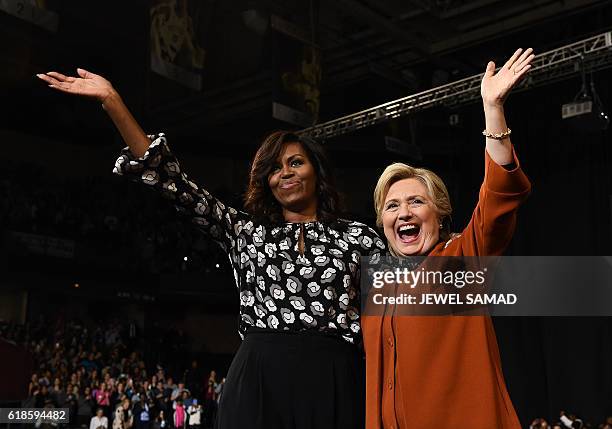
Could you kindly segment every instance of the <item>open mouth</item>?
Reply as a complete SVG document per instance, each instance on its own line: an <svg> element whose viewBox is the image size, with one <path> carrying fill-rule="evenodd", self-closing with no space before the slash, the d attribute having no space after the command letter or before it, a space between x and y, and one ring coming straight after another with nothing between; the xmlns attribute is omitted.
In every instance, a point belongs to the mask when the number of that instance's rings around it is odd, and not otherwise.
<svg viewBox="0 0 612 429"><path fill-rule="evenodd" d="M413 224L404 224L397 229L397 233L399 238L402 243L408 244L416 241L419 235L420 231L420 226Z"/></svg>

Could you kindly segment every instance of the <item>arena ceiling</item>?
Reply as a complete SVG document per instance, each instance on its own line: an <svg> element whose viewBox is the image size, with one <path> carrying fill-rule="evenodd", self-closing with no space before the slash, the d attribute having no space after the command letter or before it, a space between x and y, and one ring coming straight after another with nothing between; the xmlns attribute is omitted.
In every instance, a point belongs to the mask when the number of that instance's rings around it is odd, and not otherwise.
<svg viewBox="0 0 612 429"><path fill-rule="evenodd" d="M148 2L48 0L59 11L60 25L56 35L50 35L0 12L1 56L0 78L3 98L8 101L2 109L5 127L32 128L26 118L46 116L47 124L39 123L41 132L60 135L67 129L84 128L99 129L108 125L103 115L94 116L98 108L67 101L43 88L32 75L52 67L67 72L84 65L112 79L137 115L145 124L192 139L208 140L207 150L237 145L250 144L268 130L283 126L271 119L271 92L276 73L266 31L260 31L273 15L293 24L309 34L320 48L322 67L320 120L327 120L460 78L479 73L490 58L501 60L518 46L533 46L540 49L550 49L612 27L612 0L606 0L316 0L204 0L199 3L202 18L196 31L206 51L203 91L193 91L148 71Z"/></svg>
<svg viewBox="0 0 612 429"><path fill-rule="evenodd" d="M314 2L318 19L315 25L316 40L322 51L322 98L329 107L322 106L322 121L367 107L372 103L385 101L480 72L489 58L503 58L521 43L531 43L541 48L554 48L606 26L604 10L610 16L610 1L565 0L561 1L542 0L520 1L486 0L335 0ZM225 83L226 73L211 74L211 81L220 76L218 83L199 94L184 97L169 103L154 103L149 112L152 118L161 118L172 112L172 125L187 135L215 134L216 127L222 135L235 120L255 118L260 125L270 113L270 96L274 70L266 65L266 57L255 48L242 51L232 50L224 53L229 63L247 65L243 76L237 75ZM234 3L232 11L227 12L227 17L255 8L263 14L278 15L307 29L309 10L307 1L271 1L265 2L245 2L241 8ZM253 139L266 130L254 125ZM244 28L248 38L258 37L250 29ZM352 94L352 102L346 102L346 93Z"/></svg>

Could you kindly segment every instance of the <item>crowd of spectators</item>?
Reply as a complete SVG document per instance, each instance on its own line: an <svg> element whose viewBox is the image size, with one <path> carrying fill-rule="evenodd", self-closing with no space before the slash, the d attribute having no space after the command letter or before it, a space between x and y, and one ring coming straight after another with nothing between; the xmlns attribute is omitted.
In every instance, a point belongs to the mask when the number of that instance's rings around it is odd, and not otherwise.
<svg viewBox="0 0 612 429"><path fill-rule="evenodd" d="M583 421L582 419L574 414L568 413L561 411L558 418L553 419L554 423L550 424L545 418L537 418L533 420L528 429L596 429L612 429L612 416L607 417L605 421L595 426Z"/></svg>
<svg viewBox="0 0 612 429"><path fill-rule="evenodd" d="M61 178L36 165L6 162L0 172L0 224L6 230L37 234L71 240L93 249L96 254L114 255L113 266L120 269L148 272L152 274L190 270L198 271L216 264L220 251L200 234L194 234L194 228L187 222L180 221L173 207L156 194L139 185L109 174L108 177ZM225 194L221 189L216 191Z"/></svg>
<svg viewBox="0 0 612 429"><path fill-rule="evenodd" d="M91 429L131 429L173 428L192 429L212 427L217 404L224 386L224 379L218 380L214 370L206 375L199 366L197 360L193 360L187 365L184 361L163 363L150 361L139 345L130 339L130 327L114 321L89 327L76 321L51 323L41 318L38 322L24 325L0 324L0 337L28 349L34 360L34 368L27 390L27 398L20 406L27 408L69 408L71 417L68 427L83 427ZM167 367L177 368L174 373L167 372Z"/></svg>
<svg viewBox="0 0 612 429"><path fill-rule="evenodd" d="M110 429L203 429L213 427L217 405L223 391L225 379L218 379L216 371L205 372L195 360L190 359L185 344L186 339L180 335L159 336L176 340L176 344L164 343L162 347L173 351L168 354L159 354L153 349L146 350L142 341L134 341L134 326L113 320L88 326L83 322L57 320L53 322L42 317L35 322L23 324L0 323L0 338L26 348L33 359L34 369L27 387L27 397L20 405L25 408L68 408L71 416L67 428ZM536 418L529 424L529 429L612 429L612 416L602 423L594 425L573 414L562 411L555 419Z"/></svg>

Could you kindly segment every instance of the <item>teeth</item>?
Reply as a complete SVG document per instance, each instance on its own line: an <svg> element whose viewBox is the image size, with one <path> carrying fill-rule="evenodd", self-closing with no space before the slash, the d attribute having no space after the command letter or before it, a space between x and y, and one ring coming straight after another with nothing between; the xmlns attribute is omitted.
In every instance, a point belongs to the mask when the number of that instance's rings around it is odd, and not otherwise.
<svg viewBox="0 0 612 429"><path fill-rule="evenodd" d="M416 228L416 225L407 224L400 227L399 230L401 232L411 230Z"/></svg>

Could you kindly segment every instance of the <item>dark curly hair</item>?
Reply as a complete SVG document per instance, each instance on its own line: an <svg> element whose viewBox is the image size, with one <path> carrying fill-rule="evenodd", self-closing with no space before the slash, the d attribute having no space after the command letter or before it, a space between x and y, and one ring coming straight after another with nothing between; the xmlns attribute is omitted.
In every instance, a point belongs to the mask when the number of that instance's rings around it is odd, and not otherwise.
<svg viewBox="0 0 612 429"><path fill-rule="evenodd" d="M262 221L272 223L281 223L285 222L280 204L273 195L268 183L268 177L282 150L284 144L292 142L300 143L312 164L316 174L317 216L318 221L332 222L337 219L340 209L340 197L335 187L335 183L330 162L322 146L312 139L286 131L276 131L265 138L256 153L251 166L248 188L245 197L244 209Z"/></svg>

